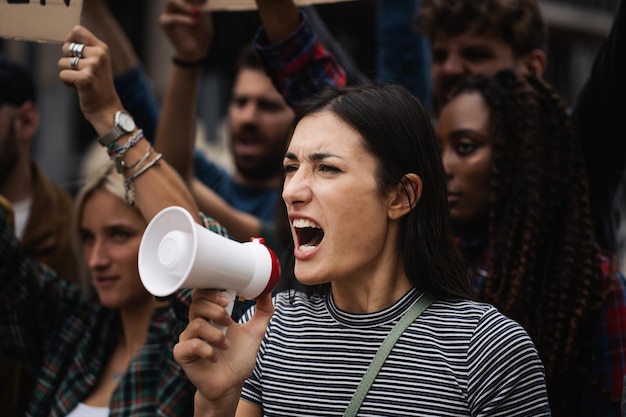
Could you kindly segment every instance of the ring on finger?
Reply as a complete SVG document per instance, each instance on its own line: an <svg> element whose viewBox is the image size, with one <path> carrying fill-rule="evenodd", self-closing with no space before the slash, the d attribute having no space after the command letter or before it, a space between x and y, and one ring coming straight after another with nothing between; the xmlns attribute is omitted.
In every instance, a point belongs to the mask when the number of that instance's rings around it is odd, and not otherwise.
<svg viewBox="0 0 626 417"><path fill-rule="evenodd" d="M80 43L71 43L69 47L69 55L72 57L77 57L81 58L83 57L82 53L85 46L84 44Z"/></svg>
<svg viewBox="0 0 626 417"><path fill-rule="evenodd" d="M73 56L70 62L70 68L73 70L77 70L78 68L78 64L80 60L80 57L76 56Z"/></svg>

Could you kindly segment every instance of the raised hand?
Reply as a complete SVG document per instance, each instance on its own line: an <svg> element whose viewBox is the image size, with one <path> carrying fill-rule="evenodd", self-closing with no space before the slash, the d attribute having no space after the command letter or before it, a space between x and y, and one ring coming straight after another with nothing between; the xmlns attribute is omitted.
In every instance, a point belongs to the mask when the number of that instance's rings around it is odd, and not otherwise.
<svg viewBox="0 0 626 417"><path fill-rule="evenodd" d="M166 35L170 40L176 51L176 58L184 62L198 62L204 60L208 54L208 50L213 38L213 27L210 13L203 11L201 6L206 2L202 0L168 0L163 12L160 17L160 23L163 30Z"/></svg>
<svg viewBox="0 0 626 417"><path fill-rule="evenodd" d="M256 0L257 10L261 19L270 43L277 43L284 39L296 30L300 22L300 16L296 6L293 0Z"/></svg>
<svg viewBox="0 0 626 417"><path fill-rule="evenodd" d="M108 46L85 28L81 26L75 26L66 38L62 47L63 57L59 59L58 64L60 71L59 76L62 82L76 89L81 109L84 115L98 133L102 134L111 128L113 113L123 108L114 86Z"/></svg>

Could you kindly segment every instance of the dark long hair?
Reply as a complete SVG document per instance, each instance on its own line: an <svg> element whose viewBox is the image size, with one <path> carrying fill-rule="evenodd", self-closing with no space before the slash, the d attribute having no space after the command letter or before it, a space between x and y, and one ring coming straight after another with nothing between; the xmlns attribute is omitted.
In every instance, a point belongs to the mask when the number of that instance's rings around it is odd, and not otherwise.
<svg viewBox="0 0 626 417"><path fill-rule="evenodd" d="M461 82L452 97L467 92L479 92L484 98L490 111L493 151L489 235L494 254L488 266L488 274L481 292L481 299L493 304L502 312L517 321L527 330L537 347L545 367L550 399L560 410L564 404L573 404L577 389L589 389L589 343L593 323L588 318L597 317L597 310L602 302L602 253L594 241L589 207L587 178L580 143L575 133L564 104L552 87L537 77L518 77L511 71L502 71L492 77L478 77ZM577 415L575 410L566 415Z"/></svg>
<svg viewBox="0 0 626 417"><path fill-rule="evenodd" d="M375 173L381 192L387 192L402 183L404 187L411 186L402 179L406 174L415 173L420 177L423 183L422 195L418 202L413 201L414 209L402 218L397 245L402 254L407 275L414 287L440 298L472 298L468 275L464 261L454 242L448 212L446 186L440 148L434 134L430 117L418 100L402 86L373 84L339 89L327 89L320 92L301 107L294 122L294 126L306 116L325 111L332 113L358 132L362 136L365 149L378 159L378 172ZM293 275L292 265L288 263L284 273ZM315 292L325 289L328 285L314 287ZM292 276L286 280L294 280Z"/></svg>

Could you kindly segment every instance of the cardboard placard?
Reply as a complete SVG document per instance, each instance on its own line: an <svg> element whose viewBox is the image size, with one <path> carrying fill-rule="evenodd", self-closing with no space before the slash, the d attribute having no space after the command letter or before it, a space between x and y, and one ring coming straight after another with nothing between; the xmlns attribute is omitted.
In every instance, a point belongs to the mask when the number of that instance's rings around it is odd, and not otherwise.
<svg viewBox="0 0 626 417"><path fill-rule="evenodd" d="M62 42L73 27L80 23L83 0L0 0L0 37L12 39L46 42Z"/></svg>
<svg viewBox="0 0 626 417"><path fill-rule="evenodd" d="M254 10L256 9L256 4L255 0L210 0L204 9L214 11L231 11ZM334 3L346 1L355 1L353 0L294 0L294 3L298 6L304 6L316 4Z"/></svg>

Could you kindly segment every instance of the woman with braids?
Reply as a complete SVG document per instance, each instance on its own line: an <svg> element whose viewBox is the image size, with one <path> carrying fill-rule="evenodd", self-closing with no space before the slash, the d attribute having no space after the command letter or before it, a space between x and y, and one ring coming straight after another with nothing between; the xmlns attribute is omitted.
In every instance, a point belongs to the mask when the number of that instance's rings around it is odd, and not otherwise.
<svg viewBox="0 0 626 417"><path fill-rule="evenodd" d="M436 129L442 145L448 188L448 202L458 241L470 265L473 284L481 299L494 305L503 313L517 321L527 330L537 347L545 367L550 405L554 416L619 416L623 376L626 371L626 315L624 283L611 254L603 254L593 239L589 210L588 189L580 143L574 133L564 104L549 85L537 78L519 78L510 71L503 71L491 78L481 77L467 80L460 84L442 110Z"/></svg>

